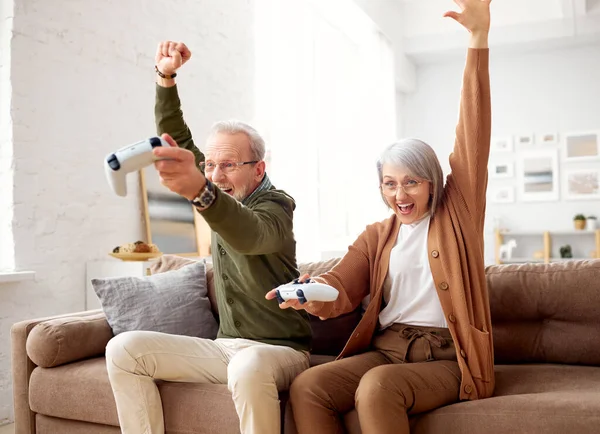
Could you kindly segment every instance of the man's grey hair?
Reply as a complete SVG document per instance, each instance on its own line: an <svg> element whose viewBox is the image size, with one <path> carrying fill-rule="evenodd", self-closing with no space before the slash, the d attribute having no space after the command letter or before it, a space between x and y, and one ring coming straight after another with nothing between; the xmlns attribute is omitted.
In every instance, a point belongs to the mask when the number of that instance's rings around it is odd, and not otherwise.
<svg viewBox="0 0 600 434"><path fill-rule="evenodd" d="M377 167L380 184L381 185L383 181L383 164L391 164L397 166L403 166L408 170L410 174L416 177L430 182L432 186L432 191L429 204L431 217L433 216L443 196L443 173L437 155L431 146L420 140L409 138L394 143L388 146L382 153L377 163ZM382 194L385 203L389 206L385 198Z"/></svg>
<svg viewBox="0 0 600 434"><path fill-rule="evenodd" d="M209 133L208 138L212 138L215 134L222 133L234 134L241 133L245 134L248 138L250 143L252 154L252 158L255 160L262 161L265 157L265 141L257 131L251 126L243 122L236 120L225 120L223 121L219 121L213 124Z"/></svg>

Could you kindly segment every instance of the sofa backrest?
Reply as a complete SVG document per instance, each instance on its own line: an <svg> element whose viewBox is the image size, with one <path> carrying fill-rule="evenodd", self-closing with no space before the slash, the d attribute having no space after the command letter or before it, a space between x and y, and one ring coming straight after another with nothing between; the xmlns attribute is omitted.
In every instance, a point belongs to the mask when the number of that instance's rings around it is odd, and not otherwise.
<svg viewBox="0 0 600 434"><path fill-rule="evenodd" d="M593 365L600 366L600 279L600 260L589 259L547 264L540 263L495 265L486 267L486 273L492 318L495 359L496 363L557 363ZM311 315L311 323L313 330L314 354L338 355L362 315L359 307L356 311L340 317L323 321ZM340 258L298 265L301 273L307 273L314 276L326 272L339 262ZM190 263L190 259L165 255L164 261L155 266L153 273L181 267ZM212 308L217 313L211 266L207 263L207 277Z"/></svg>
<svg viewBox="0 0 600 434"><path fill-rule="evenodd" d="M490 300L495 357L495 363L536 363L540 362L593 365L600 366L600 259L592 259L544 264L540 263L496 265L485 268Z"/></svg>

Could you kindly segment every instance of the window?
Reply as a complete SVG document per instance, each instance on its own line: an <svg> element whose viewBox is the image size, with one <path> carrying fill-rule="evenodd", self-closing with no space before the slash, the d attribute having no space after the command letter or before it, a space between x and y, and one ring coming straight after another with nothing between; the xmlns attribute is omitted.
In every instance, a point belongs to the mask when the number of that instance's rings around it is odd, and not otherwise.
<svg viewBox="0 0 600 434"><path fill-rule="evenodd" d="M384 147L395 139L396 123L393 53L389 42L360 8L350 0L340 0L324 2L303 0L284 2L277 0L256 0L256 126L265 137L269 151L268 173L275 185L291 194L297 202L294 221L298 261L320 260L325 251L345 252L348 246L364 229L366 225L386 217L388 212L379 195L376 162L378 155Z"/></svg>

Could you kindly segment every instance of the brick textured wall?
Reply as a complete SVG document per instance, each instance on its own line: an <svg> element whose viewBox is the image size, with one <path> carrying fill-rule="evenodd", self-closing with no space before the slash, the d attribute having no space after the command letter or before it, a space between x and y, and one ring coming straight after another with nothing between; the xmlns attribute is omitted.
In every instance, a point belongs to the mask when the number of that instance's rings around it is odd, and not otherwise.
<svg viewBox="0 0 600 434"><path fill-rule="evenodd" d="M253 5L251 0L174 0L170 2L118 1L89 2L69 0L15 0L11 57L12 110L14 150L14 227L16 268L36 271L36 281L0 285L0 421L11 416L10 361L9 326L18 320L84 309L85 261L105 258L113 246L143 238L144 232L137 176L130 175L128 181L129 194L125 199L114 195L106 182L102 164L104 156L120 147L155 133L153 117L154 91L154 56L157 43L163 39L184 40L193 52L192 59L180 72L179 83L186 118L201 148L210 124L219 119L235 117L252 122L254 72ZM4 64L0 64L0 90L7 87Z"/></svg>
<svg viewBox="0 0 600 434"><path fill-rule="evenodd" d="M10 113L11 101L10 62L11 53L10 46L12 31L13 0L3 0L0 4L0 211L0 249L0 271L14 268L14 244L12 234L13 196L13 173L12 166L13 158L12 135L12 121Z"/></svg>

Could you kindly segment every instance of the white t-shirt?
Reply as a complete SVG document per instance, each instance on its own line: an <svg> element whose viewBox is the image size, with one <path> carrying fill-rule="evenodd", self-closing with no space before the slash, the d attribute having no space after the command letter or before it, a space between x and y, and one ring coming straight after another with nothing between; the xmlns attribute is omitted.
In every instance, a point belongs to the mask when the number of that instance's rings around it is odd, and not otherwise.
<svg viewBox="0 0 600 434"><path fill-rule="evenodd" d="M394 323L400 323L420 326L446 328L448 327L434 284L430 267L427 243L430 218L429 214L419 221L409 225L405 223L401 225L396 243L390 254L389 270L384 285L384 301L386 305L379 315L382 330Z"/></svg>

